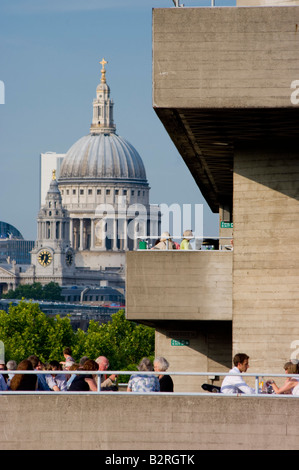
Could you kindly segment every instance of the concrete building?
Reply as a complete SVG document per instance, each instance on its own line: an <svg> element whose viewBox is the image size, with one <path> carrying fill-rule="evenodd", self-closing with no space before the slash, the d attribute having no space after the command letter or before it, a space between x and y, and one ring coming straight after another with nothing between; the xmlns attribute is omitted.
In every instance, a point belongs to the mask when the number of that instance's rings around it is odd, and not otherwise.
<svg viewBox="0 0 299 470"><path fill-rule="evenodd" d="M238 352L246 352L250 357L251 371L270 370L280 374L285 361L298 356L299 350L299 246L298 242L299 224L299 146L299 2L281 2L269 7L269 2L243 2L241 6L225 8L170 8L153 10L153 107L194 178L212 211L219 214L220 247L222 237L233 237L234 251L213 251L150 253L127 253L127 318L147 322L155 326L157 354L167 357L173 370L222 371L231 367L232 356ZM177 385L176 390L199 390L200 384L188 381Z"/></svg>

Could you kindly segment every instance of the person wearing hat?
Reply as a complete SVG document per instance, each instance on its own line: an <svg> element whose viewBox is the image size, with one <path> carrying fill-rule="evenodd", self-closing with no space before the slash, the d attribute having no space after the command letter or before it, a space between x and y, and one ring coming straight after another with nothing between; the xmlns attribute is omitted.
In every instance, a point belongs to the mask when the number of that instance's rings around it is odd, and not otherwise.
<svg viewBox="0 0 299 470"><path fill-rule="evenodd" d="M153 248L153 249L166 250L171 250L176 249L175 245L170 236L169 232L163 232L160 239L159 243L156 244Z"/></svg>
<svg viewBox="0 0 299 470"><path fill-rule="evenodd" d="M185 230L183 233L183 238L180 247L181 250L192 250L191 243L190 245L190 240L194 238L193 234L191 230Z"/></svg>

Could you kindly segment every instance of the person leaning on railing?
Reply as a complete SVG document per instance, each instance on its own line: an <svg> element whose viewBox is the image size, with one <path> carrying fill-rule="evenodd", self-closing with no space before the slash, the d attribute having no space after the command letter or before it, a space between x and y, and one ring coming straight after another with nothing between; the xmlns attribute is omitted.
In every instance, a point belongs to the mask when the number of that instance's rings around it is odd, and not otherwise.
<svg viewBox="0 0 299 470"><path fill-rule="evenodd" d="M182 241L180 245L180 249L183 250L192 250L192 245L191 247L190 240L192 240L194 238L193 234L191 230L185 230L183 233L183 237Z"/></svg>
<svg viewBox="0 0 299 470"><path fill-rule="evenodd" d="M52 360L47 364L46 369L47 370L51 372L51 371L55 371L56 372L61 371L61 373L47 374L46 377L46 381L48 385L50 390L57 392L62 391L66 391L67 389L67 380L65 375L62 370L61 364L57 361L56 360Z"/></svg>
<svg viewBox="0 0 299 470"><path fill-rule="evenodd" d="M267 385L271 385L273 389L275 394L286 394L299 395L299 377L287 377L284 384L280 387L278 387L274 380L270 380L266 382ZM299 370L298 363L296 362L289 361L284 364L284 369L286 374L293 374L295 375L299 373Z"/></svg>
<svg viewBox="0 0 299 470"><path fill-rule="evenodd" d="M154 375L150 374L149 375L136 373L130 377L127 388L127 392L139 392L143 393L150 392L160 392L160 386L158 378ZM154 370L152 362L147 358L143 358L140 362L137 369L141 372L152 371Z"/></svg>
<svg viewBox="0 0 299 470"><path fill-rule="evenodd" d="M98 380L102 381L101 382L101 390L108 391L118 391L117 380L118 379L117 375L113 374L109 376L106 374L102 374L98 376ZM98 365L98 370L101 371L107 371L110 365L109 362L108 358L104 356L100 356L95 360Z"/></svg>
<svg viewBox="0 0 299 470"><path fill-rule="evenodd" d="M173 241L170 236L169 232L163 232L161 235L160 241L151 248L154 250L171 250L176 249L175 243Z"/></svg>
<svg viewBox="0 0 299 470"><path fill-rule="evenodd" d="M37 388L37 376L34 372L33 374L15 374L10 383L10 390L15 391L35 391ZM23 370L24 371L34 371L31 361L25 359L19 363L17 367L17 371Z"/></svg>
<svg viewBox="0 0 299 470"><path fill-rule="evenodd" d="M252 394L256 393L255 390L248 385L241 376L241 373L245 373L249 367L249 356L243 353L239 353L234 356L233 361L234 367L229 371L229 375L225 376L225 377L222 383L221 389L221 393L229 394L240 393L248 394Z"/></svg>
<svg viewBox="0 0 299 470"><path fill-rule="evenodd" d="M73 380L70 385L68 389L70 391L97 391L97 383L96 379L91 372L98 370L98 365L93 359L87 359L80 370L81 371L83 370L90 373L84 374L78 374Z"/></svg>
<svg viewBox="0 0 299 470"><path fill-rule="evenodd" d="M167 374L159 374L158 379L159 379L160 389L161 392L173 392L174 390L174 386L172 378ZM153 364L154 366L154 371L159 372L165 372L169 368L169 364L167 360L163 357L156 357Z"/></svg>

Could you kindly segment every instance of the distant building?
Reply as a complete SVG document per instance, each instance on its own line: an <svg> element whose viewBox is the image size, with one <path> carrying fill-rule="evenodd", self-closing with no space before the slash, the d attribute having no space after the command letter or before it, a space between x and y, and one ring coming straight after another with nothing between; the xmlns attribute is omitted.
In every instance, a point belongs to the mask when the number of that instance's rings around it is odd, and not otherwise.
<svg viewBox="0 0 299 470"><path fill-rule="evenodd" d="M108 286L99 287L69 286L63 286L61 294L65 302L83 302L101 305L118 307L119 308L124 308L125 304L125 295L118 290Z"/></svg>
<svg viewBox="0 0 299 470"><path fill-rule="evenodd" d="M9 263L14 261L18 264L22 265L29 264L31 257L30 253L33 247L35 242L27 240L7 239L0 239L0 264L5 263Z"/></svg>
<svg viewBox="0 0 299 470"><path fill-rule="evenodd" d="M36 282L46 284L53 281L62 286L73 285L89 287L99 287L102 281L113 287L124 290L125 286L125 275L126 251L138 248L138 237L152 234L156 237L160 229L160 214L158 206L151 206L149 202L149 187L143 162L137 150L127 141L116 133L116 128L113 118L113 102L110 96L110 89L106 81L105 59L102 60L101 81L96 90L96 97L93 101L92 121L89 134L81 138L64 154L49 152L41 154L40 167L40 197L41 205L37 220L37 239L31 251L31 259L24 265L15 260L12 264L7 263L0 266L0 287L4 292L21 284Z"/></svg>
<svg viewBox="0 0 299 470"><path fill-rule="evenodd" d="M53 171L54 169L56 173L56 177L58 180L60 173L60 168L65 154L58 154L55 152L47 152L41 154L40 159L40 208L44 205L46 201L46 197L49 187L49 183L51 180Z"/></svg>
<svg viewBox="0 0 299 470"><path fill-rule="evenodd" d="M34 245L34 241L25 240L20 232L12 225L6 222L0 221L0 264L4 264L14 262L18 264L30 264L30 252Z"/></svg>
<svg viewBox="0 0 299 470"><path fill-rule="evenodd" d="M1 221L0 222L0 240L3 239L23 239L23 237L19 230L12 225L8 223Z"/></svg>

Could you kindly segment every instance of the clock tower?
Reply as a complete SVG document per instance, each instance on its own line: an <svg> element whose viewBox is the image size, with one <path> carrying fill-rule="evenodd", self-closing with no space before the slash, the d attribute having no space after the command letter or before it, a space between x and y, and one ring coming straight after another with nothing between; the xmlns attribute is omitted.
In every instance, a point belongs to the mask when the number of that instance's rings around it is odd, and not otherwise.
<svg viewBox="0 0 299 470"><path fill-rule="evenodd" d="M74 263L74 252L70 245L69 234L69 219L67 210L63 208L61 195L56 178L56 172L53 170L51 183L45 199L45 205L40 208L37 220L37 239L34 248L31 252L31 259L32 263L35 267L35 280L44 284L53 281L61 284L67 283L67 277L73 278L75 266Z"/></svg>

